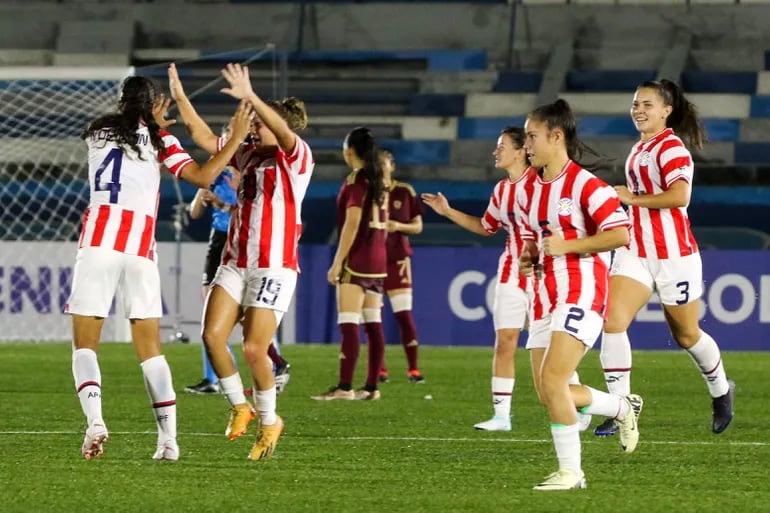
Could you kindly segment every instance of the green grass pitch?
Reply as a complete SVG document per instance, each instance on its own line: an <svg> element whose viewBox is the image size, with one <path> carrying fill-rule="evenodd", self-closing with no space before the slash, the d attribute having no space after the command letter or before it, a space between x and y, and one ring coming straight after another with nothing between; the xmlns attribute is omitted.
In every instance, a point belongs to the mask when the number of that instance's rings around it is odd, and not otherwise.
<svg viewBox="0 0 770 513"><path fill-rule="evenodd" d="M556 493L533 492L531 487L557 467L546 416L533 393L527 352L518 351L513 428L509 433L474 432L472 425L491 416L490 379L492 348L421 348L421 368L428 382L421 386L407 383L404 359L400 346L387 346L391 383L382 385L381 402L314 402L308 397L335 383L337 372L336 346L295 345L283 349L292 366L292 379L277 403L287 425L272 461L247 461L253 432L230 443L223 435L229 408L223 396L191 396L182 387L200 380L200 345L166 344L177 392L181 460L175 463L153 461L155 426L138 365L130 344L104 344L99 352L103 378L104 416L112 436L101 459L87 462L79 454L84 422L71 378L70 344L1 344L0 349L0 512L117 512L437 512L719 512L770 511L770 437L768 408L770 353L724 353L727 374L737 382L735 421L723 436L710 433L710 401L700 374L684 352L635 352L633 389L647 400L640 422L641 442L634 455L621 454L617 439L597 439L589 432L583 433L583 464L588 490ZM580 368L584 383L603 387L597 350L590 352ZM361 385L365 372L365 352L363 348L355 384Z"/></svg>

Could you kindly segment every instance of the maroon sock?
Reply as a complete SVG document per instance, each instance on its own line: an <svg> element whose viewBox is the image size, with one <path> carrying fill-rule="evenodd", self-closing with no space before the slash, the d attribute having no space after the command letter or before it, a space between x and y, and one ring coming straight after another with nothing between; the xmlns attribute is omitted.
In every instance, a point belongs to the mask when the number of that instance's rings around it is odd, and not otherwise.
<svg viewBox="0 0 770 513"><path fill-rule="evenodd" d="M352 386L357 360L359 355L361 342L360 339L360 331L359 324L355 323L340 323L339 327L341 334L341 354L339 372L339 386L349 390Z"/></svg>
<svg viewBox="0 0 770 513"><path fill-rule="evenodd" d="M399 325L401 336L401 343L405 352L408 364L408 370L418 370L418 351L417 334L411 309L403 311L396 312L395 316Z"/></svg>
<svg viewBox="0 0 770 513"><path fill-rule="evenodd" d="M366 382L367 389L373 390L377 388L379 372L384 360L384 351L385 347L384 334L381 322L369 322L364 325L366 330L368 345L368 370Z"/></svg>
<svg viewBox="0 0 770 513"><path fill-rule="evenodd" d="M274 343L271 343L268 348L268 355L274 364L279 367L285 366L286 362L278 352L276 347Z"/></svg>

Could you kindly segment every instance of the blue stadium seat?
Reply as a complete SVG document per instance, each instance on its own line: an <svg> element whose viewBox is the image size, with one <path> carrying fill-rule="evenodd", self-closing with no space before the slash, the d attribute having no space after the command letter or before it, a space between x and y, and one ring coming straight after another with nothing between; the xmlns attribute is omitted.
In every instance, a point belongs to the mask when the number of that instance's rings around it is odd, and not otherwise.
<svg viewBox="0 0 770 513"><path fill-rule="evenodd" d="M538 72L516 71L503 71L498 74L498 78L492 89L493 92L508 92L531 93L537 93L540 88L542 80L542 74Z"/></svg>
<svg viewBox="0 0 770 513"><path fill-rule="evenodd" d="M385 148L393 152L397 164L410 165L448 165L450 157L450 145L448 141L411 140L391 139L379 139L378 143L381 148ZM313 150L330 149L338 149L341 153L343 141L334 139L324 139L308 138L307 142Z"/></svg>
<svg viewBox="0 0 770 513"><path fill-rule="evenodd" d="M523 126L525 120L524 116L514 118L458 118L458 130L457 135L458 139L483 139L494 140L499 136L502 129L508 125Z"/></svg>
<svg viewBox="0 0 770 513"><path fill-rule="evenodd" d="M463 116L465 112L465 105L466 97L462 94L419 94L415 95L411 95L407 112L408 114L418 116Z"/></svg>
<svg viewBox="0 0 770 513"><path fill-rule="evenodd" d="M770 143L750 142L736 142L735 145L734 155L736 164L770 164Z"/></svg>
<svg viewBox="0 0 770 513"><path fill-rule="evenodd" d="M765 118L770 117L770 96L756 95L751 97L750 112L750 117L755 118Z"/></svg>
<svg viewBox="0 0 770 513"><path fill-rule="evenodd" d="M681 77L681 85L686 92L691 93L723 93L746 94L755 94L757 90L757 72L751 72L699 71L685 71Z"/></svg>
<svg viewBox="0 0 770 513"><path fill-rule="evenodd" d="M653 70L577 70L568 72L565 82L565 90L576 92L626 92L635 90L638 85L646 81L654 79L657 73Z"/></svg>

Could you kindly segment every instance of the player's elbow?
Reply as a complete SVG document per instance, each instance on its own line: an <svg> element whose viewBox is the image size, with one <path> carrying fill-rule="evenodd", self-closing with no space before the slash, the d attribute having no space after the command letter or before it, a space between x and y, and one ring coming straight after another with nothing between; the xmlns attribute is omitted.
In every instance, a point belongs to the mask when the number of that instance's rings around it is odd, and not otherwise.
<svg viewBox="0 0 770 513"><path fill-rule="evenodd" d="M630 230L626 227L620 227L613 230L614 239L615 247L616 248L628 245L630 241Z"/></svg>

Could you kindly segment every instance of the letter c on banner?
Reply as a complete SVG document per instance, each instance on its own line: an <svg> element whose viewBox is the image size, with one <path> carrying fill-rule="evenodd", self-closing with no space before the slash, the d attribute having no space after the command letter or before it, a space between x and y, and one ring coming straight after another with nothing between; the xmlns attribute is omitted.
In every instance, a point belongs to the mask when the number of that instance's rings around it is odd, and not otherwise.
<svg viewBox="0 0 770 513"><path fill-rule="evenodd" d="M451 281L448 291L448 300L450 308L453 314L465 321L477 321L482 319L488 314L483 306L469 307L464 304L462 298L463 289L467 286L472 284L482 286L486 280L486 275L479 271L465 271L460 273Z"/></svg>

